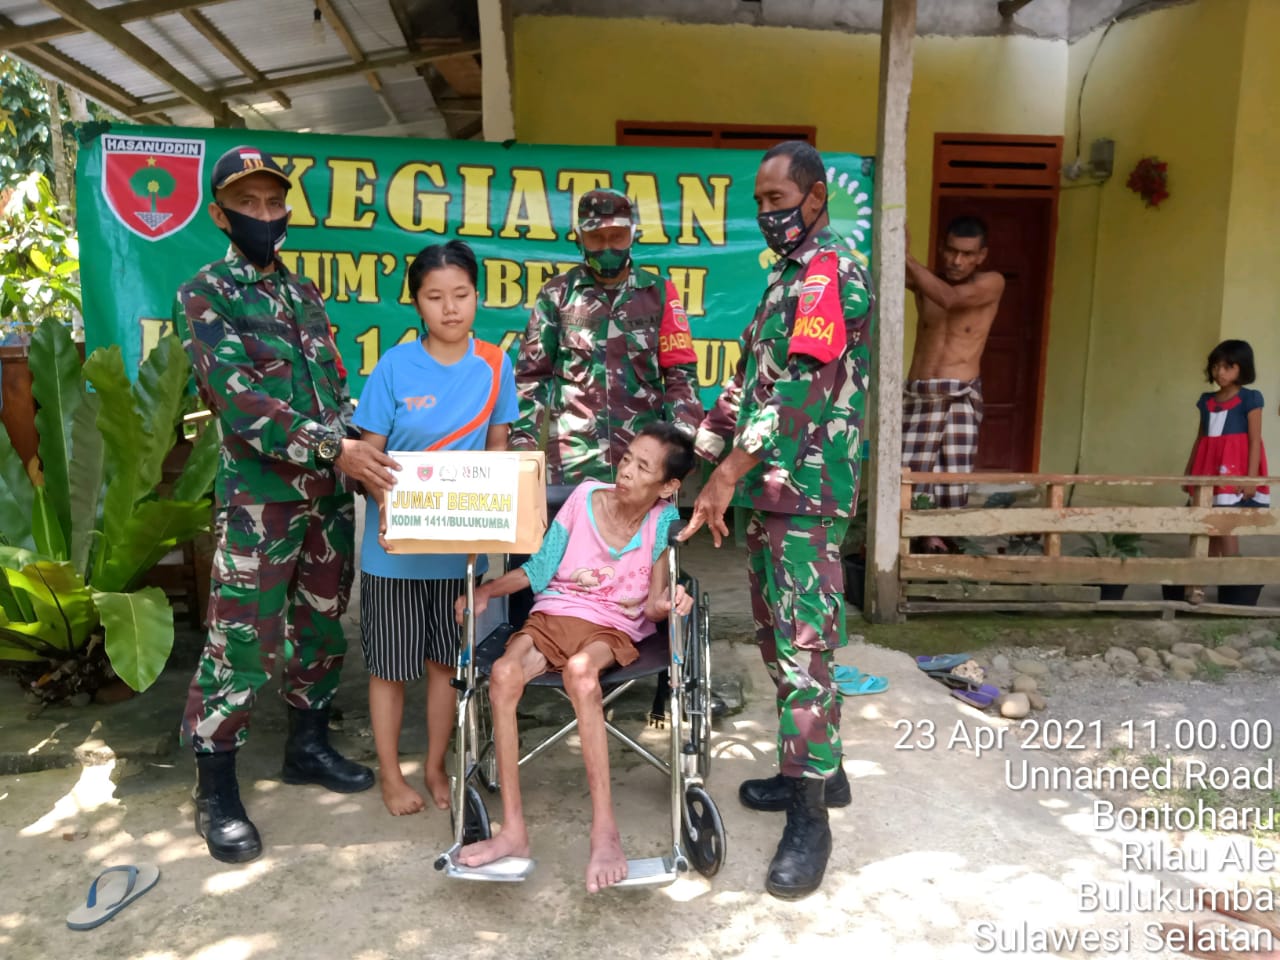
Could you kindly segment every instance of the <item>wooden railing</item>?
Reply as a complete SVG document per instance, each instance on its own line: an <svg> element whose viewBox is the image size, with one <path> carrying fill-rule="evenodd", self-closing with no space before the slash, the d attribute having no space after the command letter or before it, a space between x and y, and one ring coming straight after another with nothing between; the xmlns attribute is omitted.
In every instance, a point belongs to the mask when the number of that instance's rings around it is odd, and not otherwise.
<svg viewBox="0 0 1280 960"><path fill-rule="evenodd" d="M942 474L903 472L900 558L901 608L905 613L969 609L1079 609L1192 611L1280 617L1280 609L1195 602L1206 585L1280 583L1280 557L1209 557L1209 542L1212 537L1280 536L1280 518L1268 508L1214 507L1212 487L1223 482L1221 477L1116 476L994 473ZM912 510L913 485L947 483L1015 485L1039 488L1038 505ZM1184 535L1189 538L1185 557L1100 557L1063 555L1063 535L1117 533L1147 536ZM1175 491L1188 486L1193 489L1191 504L1184 506L1066 506L1068 488L1075 486L1147 487ZM991 538L1036 536L1043 552L1014 555L912 553L912 542L922 538ZM1156 584L1191 587L1190 600L1104 601L1099 598L1099 584ZM1255 478L1249 483L1267 483L1280 491L1280 478Z"/></svg>

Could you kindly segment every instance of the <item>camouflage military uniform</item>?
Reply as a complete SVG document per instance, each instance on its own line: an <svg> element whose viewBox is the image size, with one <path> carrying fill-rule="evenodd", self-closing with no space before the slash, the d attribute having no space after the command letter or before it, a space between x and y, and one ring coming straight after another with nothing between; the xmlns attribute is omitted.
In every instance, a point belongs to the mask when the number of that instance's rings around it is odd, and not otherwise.
<svg viewBox="0 0 1280 960"><path fill-rule="evenodd" d="M675 288L669 281L633 267L614 295L596 281L586 266L580 265L548 282L540 291L526 331L516 371L520 410L509 440L512 449L538 449L543 421L548 418L547 459L548 483L574 485L588 479L613 481L615 468L633 438L648 424L665 418L694 431L703 416L687 320Z"/></svg>
<svg viewBox="0 0 1280 960"><path fill-rule="evenodd" d="M224 260L208 265L179 289L174 317L193 359L199 392L216 415L223 442L215 484L217 544L209 612L209 638L190 688L182 730L198 754L229 750L244 744L254 694L269 678L282 639L285 647L283 694L290 705L309 710L327 706L335 691L346 644L339 618L349 598L354 547L354 504L333 467L315 457L320 441L344 434L351 410L343 370L321 297L314 285L279 266L274 273L262 273L232 248Z"/></svg>
<svg viewBox="0 0 1280 960"><path fill-rule="evenodd" d="M736 373L698 432L697 450L715 460L732 444L762 461L741 480L734 502L750 508L747 532L750 583L757 640L776 689L779 718L779 764L783 776L830 776L840 763L839 698L831 677L832 651L847 642L840 547L856 500L869 359L870 288L866 275L843 241L829 229L820 230L772 267L765 295L741 341L742 353Z"/></svg>

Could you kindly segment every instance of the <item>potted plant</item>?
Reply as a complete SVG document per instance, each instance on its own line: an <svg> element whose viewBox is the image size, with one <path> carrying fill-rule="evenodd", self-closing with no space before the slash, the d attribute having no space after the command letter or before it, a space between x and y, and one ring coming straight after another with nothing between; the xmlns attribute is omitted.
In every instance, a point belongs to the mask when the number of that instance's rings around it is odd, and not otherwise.
<svg viewBox="0 0 1280 960"><path fill-rule="evenodd" d="M40 456L24 464L4 431L0 433L0 660L43 700L52 701L95 689L117 676L136 692L146 689L160 673L174 644L173 611L162 589L138 585L162 556L211 526L211 503L206 498L218 460L218 431L206 430L193 448L181 476L163 496L157 491L164 461L175 441L191 369L184 350L173 335L162 339L139 368L136 382L130 383L118 345L99 349L81 365L67 328L58 320L44 320L31 338L30 352Z"/></svg>
<svg viewBox="0 0 1280 960"><path fill-rule="evenodd" d="M34 172L0 193L0 388L3 392L0 419L24 463L36 453L34 406L28 362L28 345L37 322L46 319L58 320L72 330L79 322L81 301L80 297L78 247L74 231L63 219L47 178Z"/></svg>
<svg viewBox="0 0 1280 960"><path fill-rule="evenodd" d="M1144 556L1143 539L1140 534L1128 533L1110 533L1099 535L1090 535L1086 537L1086 543L1077 553L1078 555L1099 558L1134 558ZM1104 601L1117 601L1122 599L1127 589L1127 584L1100 584L1100 599Z"/></svg>

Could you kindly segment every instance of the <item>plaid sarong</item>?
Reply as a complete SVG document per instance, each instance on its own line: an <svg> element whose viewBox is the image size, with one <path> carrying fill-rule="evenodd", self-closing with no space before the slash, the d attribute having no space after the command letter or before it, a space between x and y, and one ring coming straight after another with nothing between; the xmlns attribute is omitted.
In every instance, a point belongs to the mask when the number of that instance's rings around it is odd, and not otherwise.
<svg viewBox="0 0 1280 960"><path fill-rule="evenodd" d="M903 442L903 466L914 471L961 473L972 472L977 450L979 426L983 415L981 378L968 381L949 379L907 380L904 385ZM926 485L914 487L914 494L928 494L938 508L964 507L967 502L968 488L964 485Z"/></svg>

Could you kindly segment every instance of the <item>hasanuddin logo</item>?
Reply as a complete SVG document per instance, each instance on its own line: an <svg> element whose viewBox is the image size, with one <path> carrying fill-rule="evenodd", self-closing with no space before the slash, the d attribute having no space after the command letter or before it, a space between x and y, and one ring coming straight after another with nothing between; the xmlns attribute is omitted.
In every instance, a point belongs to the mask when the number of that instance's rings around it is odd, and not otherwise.
<svg viewBox="0 0 1280 960"><path fill-rule="evenodd" d="M124 226L139 236L152 241L174 234L189 223L200 207L202 196L202 175L205 144L199 140L147 137L115 136L107 134L100 139L103 158L102 191L110 210Z"/></svg>

